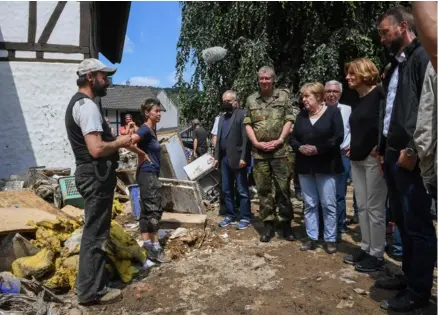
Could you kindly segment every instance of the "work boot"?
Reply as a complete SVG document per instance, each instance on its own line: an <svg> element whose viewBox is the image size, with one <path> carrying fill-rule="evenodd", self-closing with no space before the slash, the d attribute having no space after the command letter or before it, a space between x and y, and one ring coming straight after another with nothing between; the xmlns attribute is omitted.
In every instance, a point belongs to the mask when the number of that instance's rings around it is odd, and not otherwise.
<svg viewBox="0 0 438 315"><path fill-rule="evenodd" d="M120 289L110 288L108 288L104 294L100 296L95 300L86 302L80 302L79 300L79 304L83 306L87 306L107 304L114 303L122 299L122 293Z"/></svg>
<svg viewBox="0 0 438 315"><path fill-rule="evenodd" d="M282 230L283 234L283 238L288 241L295 241L296 239L295 235L291 227L291 223L290 221L286 221L281 223Z"/></svg>
<svg viewBox="0 0 438 315"><path fill-rule="evenodd" d="M272 222L268 221L267 220L264 224L264 230L262 235L260 238L260 242L264 242L266 243L271 241L275 234L274 231L274 226Z"/></svg>

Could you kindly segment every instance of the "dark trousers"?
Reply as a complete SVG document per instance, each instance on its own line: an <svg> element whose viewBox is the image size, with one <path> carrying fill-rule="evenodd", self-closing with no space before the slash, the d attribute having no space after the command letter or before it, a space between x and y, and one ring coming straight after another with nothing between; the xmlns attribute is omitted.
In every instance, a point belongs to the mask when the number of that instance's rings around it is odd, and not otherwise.
<svg viewBox="0 0 438 315"><path fill-rule="evenodd" d="M422 181L418 164L412 172L399 167L397 163L399 156L399 151L387 150L385 154L384 172L387 183L393 218L399 229L402 241L403 251L402 269L408 280L408 288L423 298L428 299L430 296L433 283L433 274L437 253L437 240L430 209L431 207L431 198L427 193Z"/></svg>
<svg viewBox="0 0 438 315"><path fill-rule="evenodd" d="M235 208L235 189L238 193L239 206L240 212L240 219L251 220L251 212L248 186L247 167L237 170L230 168L226 158L221 159L221 170L222 186L222 190L224 197L224 202L227 215L234 218L236 217Z"/></svg>
<svg viewBox="0 0 438 315"><path fill-rule="evenodd" d="M95 301L105 290L109 282L105 267L107 260L105 247L108 240L111 222L113 197L116 184L116 174L114 169L105 165L100 169L95 165L90 163L77 166L75 174L75 182L78 190L85 202L85 222L80 246L79 267L76 283L76 289L79 302L84 303Z"/></svg>
<svg viewBox="0 0 438 315"><path fill-rule="evenodd" d="M338 234L346 231L346 226L345 222L346 218L346 204L347 184L348 178L350 174L351 170L351 166L349 157L342 151L341 155L344 171L337 176L336 185L337 212L337 228Z"/></svg>
<svg viewBox="0 0 438 315"><path fill-rule="evenodd" d="M139 220L140 232L143 233L153 233L158 232L159 228L159 222L162 216L163 210L161 203L161 183L158 178L158 174L145 172L142 172L138 170L136 176L138 185L139 185L141 205L141 211Z"/></svg>

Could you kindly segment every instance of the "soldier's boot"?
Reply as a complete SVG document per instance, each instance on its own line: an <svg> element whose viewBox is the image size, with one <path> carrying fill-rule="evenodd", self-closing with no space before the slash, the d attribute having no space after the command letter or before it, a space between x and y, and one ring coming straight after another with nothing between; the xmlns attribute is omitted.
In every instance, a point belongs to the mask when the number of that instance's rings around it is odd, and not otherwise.
<svg viewBox="0 0 438 315"><path fill-rule="evenodd" d="M283 238L288 241L295 241L296 239L296 237L291 227L291 223L290 221L286 221L281 223L281 226L283 234Z"/></svg>
<svg viewBox="0 0 438 315"><path fill-rule="evenodd" d="M263 233L260 238L260 242L270 242L274 236L275 234L274 230L274 226L273 222L267 221L264 224L264 229Z"/></svg>

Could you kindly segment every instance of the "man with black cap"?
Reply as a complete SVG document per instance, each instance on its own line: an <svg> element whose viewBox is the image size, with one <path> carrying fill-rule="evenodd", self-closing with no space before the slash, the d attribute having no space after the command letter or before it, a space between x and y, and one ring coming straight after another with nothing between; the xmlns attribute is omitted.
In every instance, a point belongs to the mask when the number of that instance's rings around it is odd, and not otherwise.
<svg viewBox="0 0 438 315"><path fill-rule="evenodd" d="M80 248L79 268L76 283L76 291L79 303L85 305L113 302L121 298L121 290L108 288L108 277L105 270L106 260L105 246L109 236L114 189L116 185L116 171L118 160L118 149L131 147L131 134L123 135L115 138L112 134L98 105L92 100L96 97L102 97L106 95L106 90L109 85L108 77L115 73L116 69L107 67L97 59L85 59L80 64L77 71L78 77L77 81L78 91L71 99L66 111L65 122L68 136L76 161L75 183L78 190L85 201L85 221Z"/></svg>

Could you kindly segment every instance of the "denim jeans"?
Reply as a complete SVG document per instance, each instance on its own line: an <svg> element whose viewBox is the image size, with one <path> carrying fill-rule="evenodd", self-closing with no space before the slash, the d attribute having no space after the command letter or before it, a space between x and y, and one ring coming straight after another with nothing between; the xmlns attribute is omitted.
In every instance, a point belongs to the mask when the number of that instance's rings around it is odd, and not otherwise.
<svg viewBox="0 0 438 315"><path fill-rule="evenodd" d="M75 173L75 182L78 190L85 202L85 220L80 247L79 264L79 268L76 283L76 288L79 302L84 303L95 301L98 297L100 292L106 289L109 281L105 267L107 260L105 247L109 237L111 221L113 197L116 184L116 173L114 169L103 166L100 170L98 166L89 163L78 166Z"/></svg>
<svg viewBox="0 0 438 315"><path fill-rule="evenodd" d="M345 171L338 175L336 179L336 189L337 211L337 229L338 233L345 232L346 230L345 222L346 216L346 203L347 183L351 170L350 158L346 156L344 152L341 155L344 170Z"/></svg>
<svg viewBox="0 0 438 315"><path fill-rule="evenodd" d="M324 220L324 240L327 242L336 242L337 232L336 190L336 175L317 174L313 175L303 174L299 174L300 185L305 206L304 212L306 229L308 237L313 240L318 240L319 236L319 204L321 204Z"/></svg>
<svg viewBox="0 0 438 315"><path fill-rule="evenodd" d="M236 218L235 203L235 185L239 195L239 199L240 219L251 220L251 211L248 185L247 168L235 169L230 168L226 157L221 160L222 191L224 196L224 202L227 215L233 218Z"/></svg>
<svg viewBox="0 0 438 315"><path fill-rule="evenodd" d="M418 164L413 171L409 171L398 166L399 152L388 149L385 154L384 172L387 183L389 196L391 201L391 206L394 220L399 229L403 246L403 253L402 268L408 282L408 288L423 298L427 299L430 297L434 278L433 274L437 255L437 239L430 209L431 207L431 198L427 193L422 180Z"/></svg>

